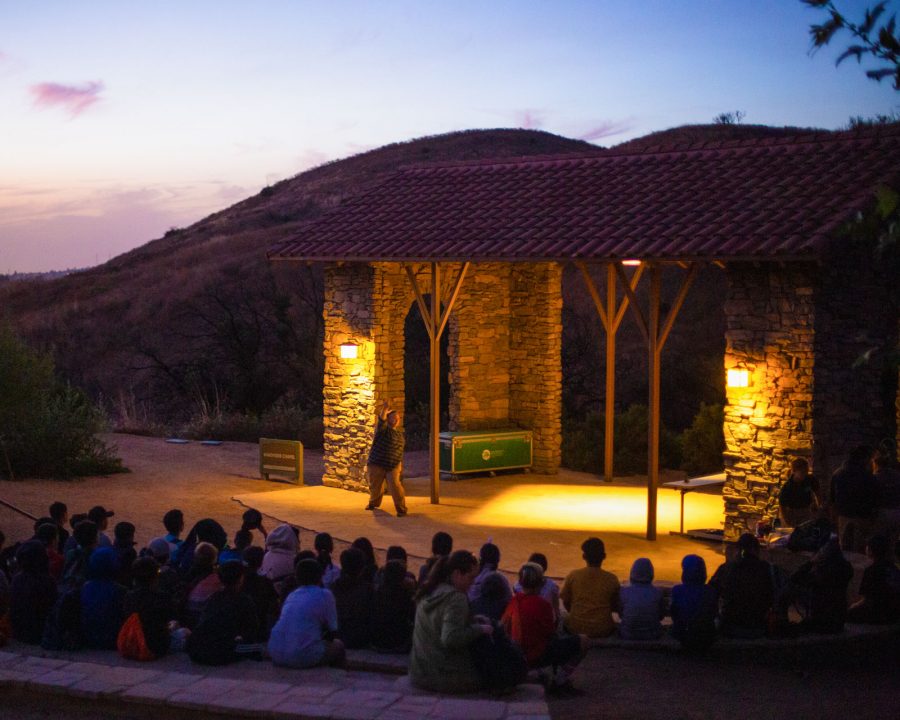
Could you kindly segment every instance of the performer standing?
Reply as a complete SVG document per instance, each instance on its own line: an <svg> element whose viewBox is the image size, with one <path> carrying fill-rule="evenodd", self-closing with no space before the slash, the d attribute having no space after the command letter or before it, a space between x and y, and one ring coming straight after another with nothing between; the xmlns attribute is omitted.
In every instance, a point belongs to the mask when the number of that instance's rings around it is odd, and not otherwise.
<svg viewBox="0 0 900 720"><path fill-rule="evenodd" d="M407 514L405 494L401 478L403 453L405 441L403 430L399 429L400 414L391 408L387 399L383 404L379 413L374 438L367 465L370 499L365 510L374 510L380 506L384 493L386 482L399 518Z"/></svg>

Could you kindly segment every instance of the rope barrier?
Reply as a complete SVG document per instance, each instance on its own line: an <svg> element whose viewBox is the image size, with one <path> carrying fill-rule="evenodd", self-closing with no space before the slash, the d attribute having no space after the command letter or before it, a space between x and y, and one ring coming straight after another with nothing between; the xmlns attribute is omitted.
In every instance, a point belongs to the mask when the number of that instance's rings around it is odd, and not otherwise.
<svg viewBox="0 0 900 720"><path fill-rule="evenodd" d="M2 499L0 499L0 504L34 521L38 521L38 517L33 515Z"/></svg>

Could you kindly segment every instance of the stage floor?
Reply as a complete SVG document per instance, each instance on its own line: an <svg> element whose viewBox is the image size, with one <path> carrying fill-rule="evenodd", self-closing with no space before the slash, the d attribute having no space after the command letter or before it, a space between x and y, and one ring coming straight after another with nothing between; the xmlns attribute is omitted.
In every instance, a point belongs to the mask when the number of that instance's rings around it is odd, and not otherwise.
<svg viewBox="0 0 900 720"><path fill-rule="evenodd" d="M720 546L668 534L679 529L680 492L662 487L658 493L658 540L652 543L644 538L646 519L646 480L642 477L623 478L606 484L593 475L564 470L558 476L507 473L493 478L483 476L441 481L441 504L430 504L428 477L407 478L406 483L409 516L397 519L390 496L386 494L381 510L366 512L367 495L323 486L306 486L237 495L232 498L243 505L256 508L269 517L314 531L327 531L337 539L349 541L364 534L380 549L396 544L403 545L411 556L409 565L415 569L429 553L431 536L440 529L453 535L456 547L475 551L490 538L502 549L501 568L513 572L536 550L545 553L549 560L549 575L559 577L582 565L580 546L585 538L599 535L605 542L608 556L604 566L625 581L636 557L651 557L658 581L680 582L680 560L685 554L694 553L705 558L710 575L723 560ZM720 487L689 493L685 499L685 529L722 527L723 509ZM660 482L679 478L664 476Z"/></svg>

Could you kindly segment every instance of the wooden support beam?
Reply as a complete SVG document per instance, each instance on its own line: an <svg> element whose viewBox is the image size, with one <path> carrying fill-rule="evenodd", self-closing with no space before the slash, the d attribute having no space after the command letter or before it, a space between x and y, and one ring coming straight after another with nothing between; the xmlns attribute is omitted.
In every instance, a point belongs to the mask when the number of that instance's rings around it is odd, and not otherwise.
<svg viewBox="0 0 900 720"><path fill-rule="evenodd" d="M440 504L439 446L440 420L440 341L439 320L441 316L441 268L439 263L431 262L431 305L430 322L431 326L430 339L430 391L429 395L430 409L430 442L429 446L430 476L430 499L432 504Z"/></svg>
<svg viewBox="0 0 900 720"><path fill-rule="evenodd" d="M615 316L613 327L614 331L617 331L623 319L627 309L630 303L629 299L629 295L626 290L625 296ZM642 264L635 269L629 284L632 292L630 296L634 296L634 292L638 286L646 265Z"/></svg>
<svg viewBox="0 0 900 720"><path fill-rule="evenodd" d="M620 263L614 263L616 271L622 284L631 309L640 330L646 342L650 342L648 322L639 306L635 293Z"/></svg>
<svg viewBox="0 0 900 720"><path fill-rule="evenodd" d="M666 317L658 342L660 353L666 342L675 320L682 307L687 294L695 278L697 270L698 264L695 262L690 264L687 272L683 279L675 300Z"/></svg>
<svg viewBox="0 0 900 720"><path fill-rule="evenodd" d="M460 291L464 279L471 263L467 261L462 264L450 296L441 316L438 332L439 339L445 328Z"/></svg>
<svg viewBox="0 0 900 720"><path fill-rule="evenodd" d="M433 325L430 313L428 309L415 274L410 265L404 263L404 268L412 286L421 315L423 321L430 338L433 336Z"/></svg>
<svg viewBox="0 0 900 720"><path fill-rule="evenodd" d="M612 483L614 475L614 430L615 408L615 371L616 331L618 326L614 320L617 314L617 292L616 287L617 277L613 262L609 262L607 266L607 300L606 315L608 319L605 325L607 330L606 339L606 373L605 396L604 474L604 481ZM627 296L623 301L623 306L627 301Z"/></svg>
<svg viewBox="0 0 900 720"><path fill-rule="evenodd" d="M659 320L661 285L661 268L655 264L650 267L649 315L648 324L649 415L648 420L648 498L646 538L652 541L657 538L657 493L659 477L660 397L660 369L661 349L659 345Z"/></svg>
<svg viewBox="0 0 900 720"><path fill-rule="evenodd" d="M576 261L576 265L580 271L585 284L593 301L596 311L607 334L610 332L610 325L607 313L596 286L595 282L583 261Z"/></svg>

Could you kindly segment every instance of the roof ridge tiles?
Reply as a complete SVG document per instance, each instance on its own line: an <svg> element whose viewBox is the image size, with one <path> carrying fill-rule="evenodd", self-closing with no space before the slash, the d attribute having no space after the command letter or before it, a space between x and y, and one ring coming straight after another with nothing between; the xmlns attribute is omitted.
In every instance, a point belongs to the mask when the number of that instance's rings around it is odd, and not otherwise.
<svg viewBox="0 0 900 720"><path fill-rule="evenodd" d="M598 147L596 152L586 153L582 152L500 158L485 158L476 160L429 163L414 163L400 166L398 173L431 174L438 171L462 168L474 172L479 168L512 166L529 167L540 165L555 167L638 156L647 157L682 153L689 154L710 154L711 158L721 151L749 150L781 146L791 146L795 148L818 144L838 145L848 143L894 137L900 138L900 123L889 124L839 131L812 128L809 132L773 137L720 140L708 140L680 143L672 141L644 147L620 149Z"/></svg>

